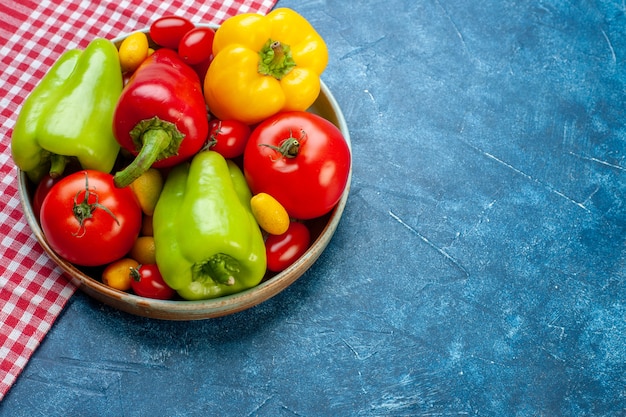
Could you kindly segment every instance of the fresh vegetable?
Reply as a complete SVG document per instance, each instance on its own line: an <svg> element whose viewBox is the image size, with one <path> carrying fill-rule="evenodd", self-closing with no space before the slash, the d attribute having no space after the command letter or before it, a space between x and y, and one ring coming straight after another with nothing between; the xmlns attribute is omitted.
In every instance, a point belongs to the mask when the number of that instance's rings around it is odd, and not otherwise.
<svg viewBox="0 0 626 417"><path fill-rule="evenodd" d="M131 249L128 256L136 261L140 264L152 264L156 263L155 252L155 244L153 236L139 236L136 240Z"/></svg>
<svg viewBox="0 0 626 417"><path fill-rule="evenodd" d="M40 216L41 207L45 198L49 192L52 188L60 179L59 177L55 178L51 177L49 174L45 174L37 186L33 195L32 206L33 212L38 220Z"/></svg>
<svg viewBox="0 0 626 417"><path fill-rule="evenodd" d="M195 26L192 22L182 16L168 15L155 20L151 25L149 30L150 36L155 43L160 46L171 49L176 50L185 34L194 28Z"/></svg>
<svg viewBox="0 0 626 417"><path fill-rule="evenodd" d="M55 184L44 199L41 209L41 224L43 233L49 245L58 255L75 264L86 266L97 266L109 263L122 257L129 252L139 233L142 213L133 193L128 187L118 188L114 186L112 175L94 170L82 170L65 177Z"/></svg>
<svg viewBox="0 0 626 417"><path fill-rule="evenodd" d="M120 145L137 157L124 169L115 174L115 183L119 188L128 185L152 166L156 168L173 166L191 157L200 150L206 141L208 133L208 119L199 79L196 73L182 61L175 51L163 48L156 51L145 60L135 72L122 92L115 110L113 122L113 131Z"/></svg>
<svg viewBox="0 0 626 417"><path fill-rule="evenodd" d="M278 8L265 16L250 13L237 15L226 19L216 31L213 43L213 60L204 79L205 98L211 112L221 120L234 119L250 124L254 124L280 111L295 110L306 110L318 97L320 90L320 76L328 63L328 52L324 41L307 20L296 12L286 8Z"/></svg>
<svg viewBox="0 0 626 417"><path fill-rule="evenodd" d="M39 142L43 132L39 133L40 125L44 125L44 118L47 112L47 107L52 106L53 101L59 95L63 85L70 77L75 68L81 54L81 50L69 50L62 54L40 82L26 99L19 114L13 131L11 143L12 157L17 166L26 173L33 182L38 183L49 170L48 175L59 178L65 167L65 155L58 156L43 148Z"/></svg>
<svg viewBox="0 0 626 417"><path fill-rule="evenodd" d="M260 193L253 196L250 203L252 212L260 227L269 234L278 235L285 233L289 227L290 219L288 213L284 208L275 198L268 194L264 193Z"/></svg>
<svg viewBox="0 0 626 417"><path fill-rule="evenodd" d="M226 158L230 159L238 157L242 155L251 132L250 127L245 123L235 120L225 120L213 119L209 124L209 141L207 145L210 149L219 153Z"/></svg>
<svg viewBox="0 0 626 417"><path fill-rule="evenodd" d="M198 153L189 163L181 164L173 168L169 174L155 210L153 222L157 264L166 283L173 288L185 299L193 300L213 298L242 291L258 284L265 274L266 264L264 241L260 230L250 210L249 203L251 195L241 171L233 162L225 160L218 152L208 150Z"/></svg>
<svg viewBox="0 0 626 417"><path fill-rule="evenodd" d="M210 60L212 56L212 46L215 32L212 28L202 26L189 30L182 38L178 47L178 53L185 63L189 65L197 65Z"/></svg>
<svg viewBox="0 0 626 417"><path fill-rule="evenodd" d="M149 46L148 39L145 33L141 32L134 32L124 39L121 43L119 49L119 59L122 72L134 72L139 66L147 57L149 53Z"/></svg>
<svg viewBox="0 0 626 417"><path fill-rule="evenodd" d="M129 186L132 189L136 196L144 214L152 216L161 191L163 186L163 177L160 171L154 168L150 168L133 181Z"/></svg>
<svg viewBox="0 0 626 417"><path fill-rule="evenodd" d="M167 300L173 298L176 292L166 284L156 264L148 264L146 265L140 265L131 271L132 280L131 281L131 285L134 292L138 295L144 297L156 299Z"/></svg>
<svg viewBox="0 0 626 417"><path fill-rule="evenodd" d="M281 272L293 263L305 253L309 246L310 242L310 232L305 224L298 222L291 222L286 232L280 235L272 235L268 236L265 243L266 247L267 261L267 269L274 272Z"/></svg>
<svg viewBox="0 0 626 417"><path fill-rule="evenodd" d="M149 29L157 51L151 50L146 33L134 32L121 43L117 51L110 41L94 40L85 51L67 51L31 95L34 104L25 103L23 120L16 125L15 156L31 163L30 178L39 183L34 198L47 242L56 253L75 265L100 268L102 282L121 291L133 290L139 296L169 300L177 294L185 300L200 300L233 294L258 285L269 271L276 273L290 266L310 248L311 236L305 221L326 214L334 207L346 188L351 164L349 148L336 125L307 111L320 94L320 75L328 63L328 52L322 38L303 17L288 9L278 9L266 16L246 13L226 20L217 32L208 27L196 27L187 19L175 15L156 20ZM82 155L45 149L38 136L29 142L16 139L22 134L47 130L66 131L67 138L79 133L73 120L79 91L88 97L89 119L101 136L108 134L115 150L110 167L87 169ZM83 169L62 179L56 166L75 160L71 170ZM109 104L108 124L97 123L108 114L92 103L98 99ZM86 126L80 125L84 143L95 148ZM62 128L47 118L56 115L66 115ZM94 80L115 71L115 76L100 84ZM87 67L87 63L101 62L99 72ZM102 163L104 153L89 154ZM60 102L73 113L62 113ZM113 165L122 169L112 176ZM116 159L121 145L123 158ZM129 155L135 157L125 168Z"/></svg>
<svg viewBox="0 0 626 417"><path fill-rule="evenodd" d="M123 258L113 262L106 266L102 273L102 281L104 284L121 291L127 291L132 288L133 274L133 270L137 268L140 265L133 259L127 258Z"/></svg>
<svg viewBox="0 0 626 417"><path fill-rule="evenodd" d="M94 39L84 51L70 50L63 54L25 101L13 130L11 148L14 161L34 182L38 182L48 170L53 177L61 176L69 156L76 157L83 168L111 172L119 151L119 146L113 135L111 127L113 112L122 88L122 78L117 48L110 41L103 39Z"/></svg>
<svg viewBox="0 0 626 417"><path fill-rule="evenodd" d="M284 206L291 218L303 220L318 217L327 213L336 205L345 189L347 184L351 163L350 150L340 130L329 121L317 115L306 112L283 112L265 120L254 129L246 146L243 165L246 178L253 194L264 192L274 197Z"/></svg>

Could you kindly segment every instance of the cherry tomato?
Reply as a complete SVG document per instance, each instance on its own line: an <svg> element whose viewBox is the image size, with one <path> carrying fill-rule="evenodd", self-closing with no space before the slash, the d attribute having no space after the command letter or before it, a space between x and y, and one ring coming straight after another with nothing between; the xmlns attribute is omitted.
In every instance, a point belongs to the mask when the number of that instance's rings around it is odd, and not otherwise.
<svg viewBox="0 0 626 417"><path fill-rule="evenodd" d="M195 65L210 60L212 53L213 40L215 35L215 31L209 27L197 27L187 32L182 38L178 46L178 54L188 65Z"/></svg>
<svg viewBox="0 0 626 417"><path fill-rule="evenodd" d="M138 262L136 260L128 258L122 258L111 263L106 266L102 273L102 281L104 284L121 291L127 291L132 288L133 274L133 270L139 266Z"/></svg>
<svg viewBox="0 0 626 417"><path fill-rule="evenodd" d="M42 230L50 247L60 256L73 263L85 266L95 266L107 264L124 256L132 247L140 231L142 219L142 211L131 189L115 187L112 175L94 170L83 170L66 176L52 187L43 201L40 214Z"/></svg>
<svg viewBox="0 0 626 417"><path fill-rule="evenodd" d="M140 265L133 273L133 279L131 283L133 291L138 295L144 297L156 299L167 300L173 298L176 292L165 283L156 264L148 264L146 265Z"/></svg>
<svg viewBox="0 0 626 417"><path fill-rule="evenodd" d="M32 204L33 212L38 220L40 216L41 206L45 198L54 185L61 179L59 178L53 178L47 173L40 181L36 188L35 192L33 196Z"/></svg>
<svg viewBox="0 0 626 417"><path fill-rule="evenodd" d="M339 200L347 184L351 163L350 150L340 130L329 121L313 113L294 111L280 113L261 122L253 131L246 145L243 164L245 176L253 194L264 192L274 197L285 207L291 218L303 220L318 217L330 211Z"/></svg>
<svg viewBox="0 0 626 417"><path fill-rule="evenodd" d="M310 232L305 224L298 222L291 222L286 232L281 235L269 235L266 240L267 269L274 272L279 272L285 269L289 266L305 253L309 246L310 242Z"/></svg>
<svg viewBox="0 0 626 417"><path fill-rule="evenodd" d="M178 48L180 41L184 36L184 35L195 27L193 23L184 17L171 15L159 18L152 23L149 30L150 36L155 43L160 46L176 50Z"/></svg>
<svg viewBox="0 0 626 417"><path fill-rule="evenodd" d="M128 257L136 261L140 264L151 264L156 263L155 254L155 250L156 248L153 236L139 236L128 254Z"/></svg>
<svg viewBox="0 0 626 417"><path fill-rule="evenodd" d="M209 125L209 145L210 149L219 153L225 158L234 158L242 155L251 133L250 127L245 123L235 120L225 120L213 119Z"/></svg>

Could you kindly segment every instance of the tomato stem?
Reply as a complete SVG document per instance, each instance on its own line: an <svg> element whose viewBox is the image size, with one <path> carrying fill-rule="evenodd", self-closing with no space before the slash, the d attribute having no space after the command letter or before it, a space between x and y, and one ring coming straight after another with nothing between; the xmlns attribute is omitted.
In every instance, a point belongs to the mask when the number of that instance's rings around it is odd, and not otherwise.
<svg viewBox="0 0 626 417"><path fill-rule="evenodd" d="M299 153L299 149L303 140L306 136L306 134L302 129L300 138L294 137L290 129L290 136L282 141L280 142L279 146L272 145L268 144L259 144L259 146L263 146L268 147L278 152L283 157L291 159L296 157Z"/></svg>
<svg viewBox="0 0 626 417"><path fill-rule="evenodd" d="M72 235L79 237L85 236L86 230L84 224L87 219L93 218L93 212L98 208L102 209L112 217L119 226L120 222L110 209L99 203L99 196L94 191L95 198L95 202L90 204L89 202L90 192L88 182L88 176L85 171L85 192L83 200L79 203L78 198L82 190L77 192L74 198L72 211L73 211L74 216L79 223L79 228L77 232Z"/></svg>
<svg viewBox="0 0 626 417"><path fill-rule="evenodd" d="M141 264L136 267L130 267L130 271L129 272L131 277L134 281L139 282L141 281L141 276L140 269L142 266Z"/></svg>
<svg viewBox="0 0 626 417"><path fill-rule="evenodd" d="M222 132L222 125L220 120L218 124L217 128L214 133L215 134L210 134L209 138L206 143L202 150L209 150L213 147L218 143L217 136L221 134Z"/></svg>

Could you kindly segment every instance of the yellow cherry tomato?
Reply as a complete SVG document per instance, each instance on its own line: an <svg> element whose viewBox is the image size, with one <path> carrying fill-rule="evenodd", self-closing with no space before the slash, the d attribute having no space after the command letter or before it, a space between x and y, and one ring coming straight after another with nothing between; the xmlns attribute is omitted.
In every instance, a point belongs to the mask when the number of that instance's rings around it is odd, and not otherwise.
<svg viewBox="0 0 626 417"><path fill-rule="evenodd" d="M119 56L122 72L132 72L149 56L149 46L146 34L142 32L134 32L122 41L119 48Z"/></svg>
<svg viewBox="0 0 626 417"><path fill-rule="evenodd" d="M134 181L130 185L130 187L136 195L142 210L145 215L152 216L157 202L163 187L163 178L161 172L154 168L150 168Z"/></svg>
<svg viewBox="0 0 626 417"><path fill-rule="evenodd" d="M140 264L144 265L156 263L155 252L155 244L153 236L139 236L136 240L128 255Z"/></svg>
<svg viewBox="0 0 626 417"><path fill-rule="evenodd" d="M138 262L133 259L127 258L123 258L113 262L104 269L102 275L102 281L104 284L121 291L127 291L131 289L131 283L133 279L131 271L139 266Z"/></svg>
<svg viewBox="0 0 626 417"><path fill-rule="evenodd" d="M252 212L260 227L268 233L274 235L279 235L285 233L289 227L290 221L289 215L283 206L273 197L266 193L258 193L252 197L250 201Z"/></svg>

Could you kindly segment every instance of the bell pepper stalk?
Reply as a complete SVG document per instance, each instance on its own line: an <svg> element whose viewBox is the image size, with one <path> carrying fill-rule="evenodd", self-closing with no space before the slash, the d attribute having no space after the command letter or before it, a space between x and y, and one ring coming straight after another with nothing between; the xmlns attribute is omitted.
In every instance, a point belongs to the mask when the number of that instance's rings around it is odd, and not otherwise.
<svg viewBox="0 0 626 417"><path fill-rule="evenodd" d="M170 167L190 158L200 150L206 141L208 134L208 115L199 77L194 70L183 62L174 50L163 48L157 50L144 61L133 74L124 88L115 109L113 120L113 132L120 145L135 156L134 160L122 170L116 173L114 179L116 186L123 187L128 185L151 167L159 168Z"/></svg>
<svg viewBox="0 0 626 417"><path fill-rule="evenodd" d="M57 178L62 175L66 164L70 158L76 158L82 167L108 173L112 170L120 149L111 129L113 113L123 85L117 49L112 42L100 38L92 40L83 51L76 49L69 50L62 54L26 99L19 114L12 134L11 145L12 156L17 167L24 171L33 182L38 182L48 171L51 177Z"/></svg>
<svg viewBox="0 0 626 417"><path fill-rule="evenodd" d="M250 124L254 124L281 111L296 110L305 112L314 102L320 93L320 76L328 63L328 53L326 43L306 19L293 10L279 7L265 16L251 13L236 15L225 20L216 31L213 44L213 60L204 79L204 89L205 99L211 112L221 120L234 119Z"/></svg>
<svg viewBox="0 0 626 417"><path fill-rule="evenodd" d="M266 272L266 256L263 236L250 208L251 192L247 185L244 175L237 165L214 151L204 150L193 157L192 161L175 166L169 173L156 206L153 219L153 228L156 251L156 262L165 282L183 298L189 300L209 299L239 292L259 284Z"/></svg>

